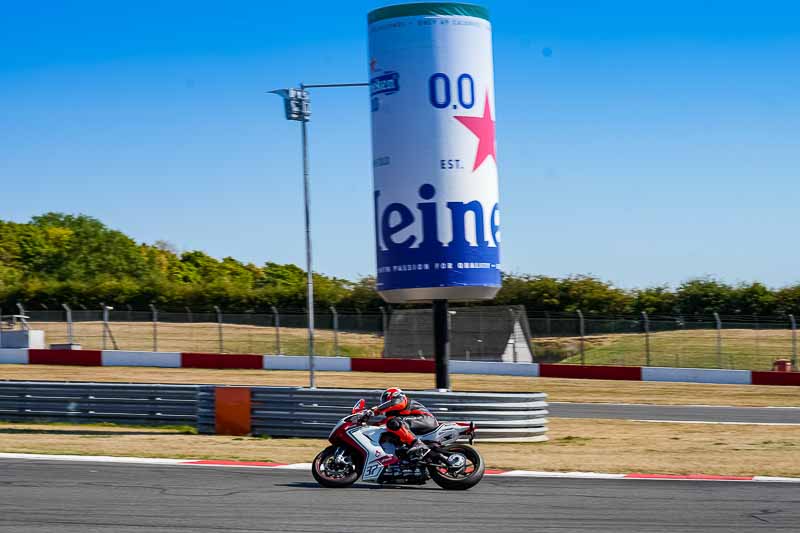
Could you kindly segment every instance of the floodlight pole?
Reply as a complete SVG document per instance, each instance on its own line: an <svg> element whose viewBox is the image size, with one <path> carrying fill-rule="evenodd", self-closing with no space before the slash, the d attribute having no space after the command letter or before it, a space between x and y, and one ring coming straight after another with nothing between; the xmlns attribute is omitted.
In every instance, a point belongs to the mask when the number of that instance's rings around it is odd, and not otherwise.
<svg viewBox="0 0 800 533"><path fill-rule="evenodd" d="M307 124L311 115L310 108L310 101L305 90L311 88L333 88L369 86L369 83L315 84L308 85L301 83L298 89L284 89L269 91L283 97L286 105L286 119L301 121L301 135L303 167L304 210L306 255L308 328L308 341L310 388L316 388L315 370L314 323L314 300L312 254L312 244L310 224L310 178L308 140L308 131Z"/></svg>

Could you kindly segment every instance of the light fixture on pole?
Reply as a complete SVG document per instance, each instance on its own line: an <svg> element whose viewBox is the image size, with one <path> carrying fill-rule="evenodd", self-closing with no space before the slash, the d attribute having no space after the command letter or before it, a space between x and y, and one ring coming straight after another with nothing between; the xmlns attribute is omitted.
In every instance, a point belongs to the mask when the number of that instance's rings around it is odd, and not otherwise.
<svg viewBox="0 0 800 533"><path fill-rule="evenodd" d="M307 123L310 117L310 98L302 83L299 89L293 88L275 90L269 92L281 96L284 101L285 115L287 120L300 121L301 125L303 172L305 233L306 249L307 293L308 323L308 341L310 384L310 388L316 388L315 374L314 341L314 302L312 256L312 246L310 226L310 209L309 170Z"/></svg>
<svg viewBox="0 0 800 533"><path fill-rule="evenodd" d="M310 184L307 124L311 115L310 98L306 88L321 88L354 87L368 86L368 83L324 84L306 85L301 83L299 88L277 89L269 92L283 97L286 120L301 121L301 134L303 165L304 202L306 247L307 295L308 321L308 341L310 384L310 388L316 388L315 373L314 334L314 298L312 260L312 246L310 226Z"/></svg>

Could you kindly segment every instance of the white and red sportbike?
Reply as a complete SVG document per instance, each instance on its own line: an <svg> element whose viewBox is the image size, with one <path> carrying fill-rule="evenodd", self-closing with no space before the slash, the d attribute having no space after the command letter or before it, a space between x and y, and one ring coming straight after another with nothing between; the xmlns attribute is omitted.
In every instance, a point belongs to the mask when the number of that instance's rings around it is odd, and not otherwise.
<svg viewBox="0 0 800 533"><path fill-rule="evenodd" d="M354 407L351 415L342 418L332 430L328 440L333 444L315 456L312 468L313 476L320 485L334 488L350 486L358 480L381 484L413 484L422 485L431 479L444 489L465 490L474 486L483 478L485 467L484 460L477 450L470 445L456 442L462 438L467 438L471 445L475 431L474 424L465 422L442 423L434 430L418 437L430 447L430 452L420 459L407 458L403 453L400 442L384 425L369 425L369 412L365 412L365 402L362 398Z"/></svg>

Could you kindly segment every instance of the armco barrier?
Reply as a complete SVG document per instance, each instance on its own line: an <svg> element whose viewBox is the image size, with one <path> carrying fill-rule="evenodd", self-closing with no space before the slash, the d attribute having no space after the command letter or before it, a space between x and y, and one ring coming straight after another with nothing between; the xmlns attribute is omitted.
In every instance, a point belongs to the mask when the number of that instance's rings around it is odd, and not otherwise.
<svg viewBox="0 0 800 533"><path fill-rule="evenodd" d="M286 388L282 387L233 387L209 385L185 385L0 381L0 420L11 421L98 422L144 425L192 425L201 433L243 434L266 435L280 437L327 437L334 424L351 410L353 404L361 397L378 404L380 390ZM447 393L418 391L409 393L423 403L442 421L473 421L477 425L477 440L526 441L546 441L547 419L546 395L541 393Z"/></svg>
<svg viewBox="0 0 800 533"><path fill-rule="evenodd" d="M476 438L480 441L542 441L547 439L547 410L546 395L542 393L450 393L423 391L411 391L408 395L424 404L441 421L473 421L477 425ZM365 398L370 406L379 403L380 390L330 389L315 389L272 387L252 387L252 432L256 435L326 438L337 421L347 414L358 399ZM204 429L210 429L210 423Z"/></svg>
<svg viewBox="0 0 800 533"><path fill-rule="evenodd" d="M0 420L15 421L42 421L105 422L144 425L196 425L198 385L125 384L109 383L74 383L7 381L0 383Z"/></svg>
<svg viewBox="0 0 800 533"><path fill-rule="evenodd" d="M597 366L593 365L589 366L573 365L545 364L541 364L539 370L540 377L550 377L580 379L630 380L638 381L642 380L641 367L612 366Z"/></svg>
<svg viewBox="0 0 800 533"><path fill-rule="evenodd" d="M751 372L746 370L705 369L685 368L649 367L642 367L642 381L667 382L714 383L725 384L750 384L751 376Z"/></svg>

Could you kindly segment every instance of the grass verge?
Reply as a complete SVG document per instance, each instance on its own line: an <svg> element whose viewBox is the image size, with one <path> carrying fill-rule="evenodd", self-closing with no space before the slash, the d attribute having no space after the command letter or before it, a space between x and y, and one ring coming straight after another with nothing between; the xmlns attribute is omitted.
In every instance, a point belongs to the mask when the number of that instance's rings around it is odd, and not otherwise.
<svg viewBox="0 0 800 533"><path fill-rule="evenodd" d="M476 444L491 468L555 471L640 472L648 473L691 474L800 476L800 463L796 459L800 446L800 427L792 426L717 425L705 424L648 423L613 420L551 419L550 441L543 443ZM107 427L58 424L4 424L0 425L0 451L19 453L65 454L207 459L253 460L289 463L309 462L328 442L321 439L270 439L243 437L188 435L174 429Z"/></svg>
<svg viewBox="0 0 800 533"><path fill-rule="evenodd" d="M612 402L674 405L785 406L800 406L800 387L641 382L539 378L479 375L452 375L452 386L458 391L526 392L537 391L548 393L550 401L575 402ZM307 386L309 373L298 371L232 370L179 369L133 367L81 367L38 365L0 365L0 379L19 380L80 381L203 384L224 384L278 386ZM343 372L317 372L318 387L369 388L381 388L396 386L407 389L430 389L434 387L434 375L428 374Z"/></svg>

